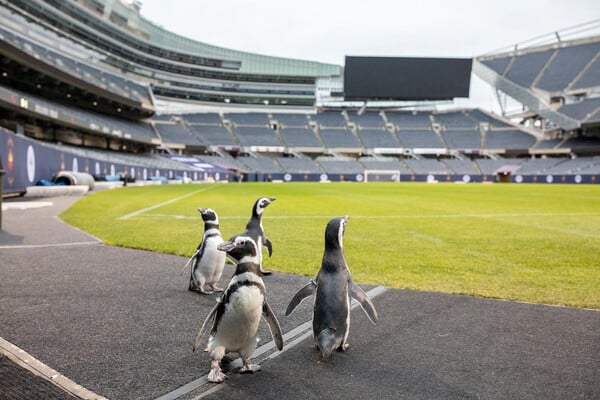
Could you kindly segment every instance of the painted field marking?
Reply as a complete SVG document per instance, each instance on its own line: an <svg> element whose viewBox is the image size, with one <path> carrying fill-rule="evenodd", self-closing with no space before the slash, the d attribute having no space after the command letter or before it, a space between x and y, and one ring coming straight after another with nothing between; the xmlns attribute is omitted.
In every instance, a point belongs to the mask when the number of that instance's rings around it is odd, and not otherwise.
<svg viewBox="0 0 600 400"><path fill-rule="evenodd" d="M472 214L422 214L400 215L350 215L350 220L355 219L450 219L473 218L500 218L523 217L550 217L573 216L579 217L600 216L600 213L572 212L574 213L500 213L496 214L492 213ZM147 209L138 211L119 218L122 219L130 218L138 215L143 218L156 219L168 218L175 219L201 219L201 216L191 216L172 214L151 214L139 215L143 212L160 207L166 203L159 205L150 207ZM331 218L331 215L282 215L278 216L269 215L262 218L266 220L273 219L324 219ZM247 219L248 215L242 216L221 216L220 214L219 219L223 220L228 219Z"/></svg>
<svg viewBox="0 0 600 400"><path fill-rule="evenodd" d="M144 213L161 207L166 205L171 204L201 192L203 192L214 188L218 186L209 186L186 194L149 207L135 211L131 213L125 215L118 218L120 220L126 220L136 216L138 216Z"/></svg>
<svg viewBox="0 0 600 400"><path fill-rule="evenodd" d="M43 244L21 245L0 245L0 249L17 249L38 248L44 248L61 247L78 246L82 246L99 245L103 243L99 241L85 241L83 242L70 242L50 244Z"/></svg>
<svg viewBox="0 0 600 400"><path fill-rule="evenodd" d="M312 320L300 325L283 335L285 345L283 350L274 352L265 357L260 360L259 364L275 358L294 347L304 340L312 335ZM175 390L160 397L155 400L175 400L195 390L208 383L207 375L204 375L199 378L182 386ZM263 355L275 349L275 343L271 341L259 347L258 347L252 355L253 359L257 359ZM203 398L222 389L226 385L220 384L212 387L198 396L191 400L198 400ZM366 293L372 299L388 290L382 286L377 286ZM229 364L232 370L242 366L241 358L237 358ZM360 304L353 299L351 306L351 310L356 309Z"/></svg>

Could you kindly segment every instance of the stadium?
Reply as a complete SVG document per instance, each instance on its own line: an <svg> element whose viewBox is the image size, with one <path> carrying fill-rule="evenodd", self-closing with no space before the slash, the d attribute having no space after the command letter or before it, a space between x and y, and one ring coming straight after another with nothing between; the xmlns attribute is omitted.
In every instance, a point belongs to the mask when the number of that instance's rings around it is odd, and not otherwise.
<svg viewBox="0 0 600 400"><path fill-rule="evenodd" d="M144 16L144 3L136 0L0 0L0 159L2 206L0 221L0 399L294 399L504 399L600 398L600 277L598 249L600 226L600 20L594 20L474 56L439 54L364 56L344 55L343 62L325 62L216 45L179 34ZM213 293L200 294L190 287L206 210L218 213L216 228L225 239L260 228L265 273L261 292L265 321L270 304L269 325L260 320L252 358L263 372L242 374L247 359L222 360L226 383L210 381L210 353L192 350L193 339L209 320L230 297ZM350 347L340 346L325 363L312 341L315 303L295 297L313 287L324 255L324 231L334 219L339 225L327 238L336 240L355 284L346 299ZM418 23L431 30L439 14L474 37L487 20L474 1L456 20L438 10L425 10ZM324 4L310 14L333 31L344 23L345 2L335 13ZM466 105L476 83L487 85L497 107ZM236 266L226 262L219 287L235 286ZM545 13L537 3L526 20L540 27ZM163 2L158 9L193 14L178 2ZM267 29L271 35L295 11L285 6L284 16ZM517 11L525 14L533 8L523 4L501 27L508 31ZM388 4L375 2L364 5L384 15ZM224 12L218 25L229 26L238 20ZM266 198L270 205L261 216L255 207ZM279 320L279 339L273 332L273 319ZM234 13L243 14L245 5L236 2ZM568 4L580 14L584 6ZM244 15L256 27L255 15ZM408 13L394 19L405 23ZM316 8L310 1L298 7Z"/></svg>
<svg viewBox="0 0 600 400"><path fill-rule="evenodd" d="M60 171L86 172L97 179L148 180L342 181L538 182L593 183L598 182L600 145L599 135L600 107L597 97L599 77L597 21L511 48L469 59L368 57L347 57L345 66L247 53L221 48L176 35L141 17L140 4L90 0L77 2L12 1L2 3L2 75L1 88L2 131L3 193L24 193L29 185L52 182ZM471 70L497 91L503 113L453 107L452 98L468 96Z"/></svg>

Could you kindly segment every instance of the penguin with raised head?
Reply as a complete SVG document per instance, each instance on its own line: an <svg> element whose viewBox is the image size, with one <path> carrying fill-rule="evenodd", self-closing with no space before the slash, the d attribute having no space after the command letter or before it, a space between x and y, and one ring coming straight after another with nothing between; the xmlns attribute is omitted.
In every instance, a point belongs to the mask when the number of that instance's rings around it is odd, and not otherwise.
<svg viewBox="0 0 600 400"><path fill-rule="evenodd" d="M361 307L373 324L377 322L377 313L373 304L365 292L352 281L343 253L343 237L348 216L331 219L325 229L325 247L321 266L316 278L297 292L288 305L285 315L289 316L303 300L316 292L313 313L313 336L320 353L322 361L327 361L333 350L344 351L349 347L347 341L350 324L350 308L351 298L357 299Z"/></svg>
<svg viewBox="0 0 600 400"><path fill-rule="evenodd" d="M251 217L246 226L246 231L240 235L250 236L255 242L258 248L258 261L262 275L270 275L272 272L262 269L262 248L263 244L267 248L269 257L272 255L272 243L265 235L262 223L262 216L264 209L276 199L275 197L262 197L257 199L253 206ZM228 256L233 262L237 261L228 254ZM234 239L237 236L233 236L230 240Z"/></svg>
<svg viewBox="0 0 600 400"><path fill-rule="evenodd" d="M219 227L219 219L217 213L213 210L209 208L198 208L204 222L204 232L202 240L188 263L192 265L191 273L188 290L198 292L204 294L210 294L214 291L223 291L223 289L216 286L222 275L226 257L224 252L218 250L218 247L223 241ZM207 287L211 289L206 290Z"/></svg>
<svg viewBox="0 0 600 400"><path fill-rule="evenodd" d="M194 351L199 347L201 339L207 330L209 325L212 325L206 351L210 353L212 360L207 381L219 383L228 377L221 370L221 361L225 354L231 352L236 352L241 356L243 364L239 372L254 372L260 369L259 365L251 363L250 359L256 347L258 328L261 316L265 318L276 346L280 351L283 347L283 339L279 322L266 300L265 287L258 262L258 252L256 243L251 237L240 235L231 240L218 245L219 250L227 252L230 257L236 260L236 270L221 298L206 318L200 329L193 346Z"/></svg>

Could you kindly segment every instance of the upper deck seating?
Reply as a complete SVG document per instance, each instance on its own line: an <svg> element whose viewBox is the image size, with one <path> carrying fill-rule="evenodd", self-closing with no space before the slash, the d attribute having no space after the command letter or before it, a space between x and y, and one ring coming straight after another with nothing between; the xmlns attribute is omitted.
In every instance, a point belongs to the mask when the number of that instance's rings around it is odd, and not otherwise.
<svg viewBox="0 0 600 400"><path fill-rule="evenodd" d="M401 147L400 144L394 134L386 130L380 129L361 129L357 132L359 136L366 149L367 148L397 148Z"/></svg>
<svg viewBox="0 0 600 400"><path fill-rule="evenodd" d="M471 118L464 113L459 111L460 112L452 112L433 114L433 117L436 123L442 125L445 130L463 130L476 129L478 124Z"/></svg>
<svg viewBox="0 0 600 400"><path fill-rule="evenodd" d="M276 131L266 126L262 127L258 126L236 126L233 130L239 141L241 146L283 146L283 145L276 133Z"/></svg>
<svg viewBox="0 0 600 400"><path fill-rule="evenodd" d="M155 127L159 133L164 143L183 144L185 145L196 146L202 145L202 143L194 136L181 125L180 124L166 123L155 123Z"/></svg>
<svg viewBox="0 0 600 400"><path fill-rule="evenodd" d="M280 130L281 137L283 138L285 144L289 147L319 148L323 148L323 145L319 141L313 130L306 127L289 127L283 128L283 126Z"/></svg>
<svg viewBox="0 0 600 400"><path fill-rule="evenodd" d="M337 111L325 111L319 113L310 115L311 120L316 121L321 128L342 128L346 127L346 121L344 117L341 112Z"/></svg>
<svg viewBox="0 0 600 400"><path fill-rule="evenodd" d="M484 149L528 149L532 147L535 142L535 137L522 131L516 130L508 130L504 131L488 131L485 136L484 141Z"/></svg>
<svg viewBox="0 0 600 400"><path fill-rule="evenodd" d="M273 120L277 121L281 125L284 127L306 127L308 124L308 114L290 114L282 113L280 114L273 114Z"/></svg>
<svg viewBox="0 0 600 400"><path fill-rule="evenodd" d="M269 123L269 118L268 114L264 113L256 112L257 113L252 112L248 113L228 113L224 114L224 119L230 120L232 122L237 126L267 126Z"/></svg>
<svg viewBox="0 0 600 400"><path fill-rule="evenodd" d="M526 88L531 87L537 77L553 54L555 50L544 50L524 54L515 57L505 76L508 79Z"/></svg>
<svg viewBox="0 0 600 400"><path fill-rule="evenodd" d="M422 130L430 129L431 127L430 113L426 112L408 112L390 111L386 111L386 115L388 122L394 124L396 128L401 130L406 129L414 130L419 129L424 129Z"/></svg>
<svg viewBox="0 0 600 400"><path fill-rule="evenodd" d="M480 149L481 147L482 138L481 133L477 130L450 130L442 132L442 136L450 149Z"/></svg>
<svg viewBox="0 0 600 400"><path fill-rule="evenodd" d="M536 87L550 92L557 92L564 91L569 85L581 72L586 65L597 55L600 50L600 43L597 42L565 47L559 49L556 55L549 63L544 70L541 77L535 84Z"/></svg>
<svg viewBox="0 0 600 400"><path fill-rule="evenodd" d="M406 131L400 130L402 131L396 132L396 135L403 148L445 148L444 142L443 144L437 135L433 131L429 130Z"/></svg>
<svg viewBox="0 0 600 400"><path fill-rule="evenodd" d="M347 148L358 149L363 147L358 141L352 132L346 128L331 128L329 129L324 129L320 130L320 135L324 144L325 144L326 148L334 149L337 148Z"/></svg>
<svg viewBox="0 0 600 400"><path fill-rule="evenodd" d="M355 112L348 112L349 120L355 123L359 129L364 129L368 128L373 129L384 129L385 125L385 122L379 113L375 111L366 111L360 115Z"/></svg>
<svg viewBox="0 0 600 400"><path fill-rule="evenodd" d="M239 145L229 131L225 127L218 125L209 125L205 126L199 125L190 125L190 127L198 136L202 138L203 142L207 145L220 146L232 146Z"/></svg>
<svg viewBox="0 0 600 400"><path fill-rule="evenodd" d="M212 125L221 125L222 121L220 115L217 113L194 113L190 114L185 114L181 116L183 118L191 124Z"/></svg>

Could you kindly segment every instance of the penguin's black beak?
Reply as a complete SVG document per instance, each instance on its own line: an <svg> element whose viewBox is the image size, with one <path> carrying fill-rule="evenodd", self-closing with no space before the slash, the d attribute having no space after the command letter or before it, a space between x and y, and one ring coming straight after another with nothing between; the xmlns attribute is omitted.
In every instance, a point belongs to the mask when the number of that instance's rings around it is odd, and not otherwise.
<svg viewBox="0 0 600 400"><path fill-rule="evenodd" d="M204 213L206 209L204 208L199 208L197 209L201 214Z"/></svg>
<svg viewBox="0 0 600 400"><path fill-rule="evenodd" d="M217 246L217 249L221 251L227 252L235 248L235 243L230 241L226 241L228 242L223 242Z"/></svg>
<svg viewBox="0 0 600 400"><path fill-rule="evenodd" d="M277 199L274 197L270 197L272 198L268 198L269 202L269 204L275 201Z"/></svg>
<svg viewBox="0 0 600 400"><path fill-rule="evenodd" d="M350 216L346 215L342 217L342 220L345 222L343 223L347 223L347 222L349 218L349 217Z"/></svg>

